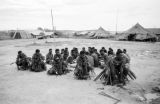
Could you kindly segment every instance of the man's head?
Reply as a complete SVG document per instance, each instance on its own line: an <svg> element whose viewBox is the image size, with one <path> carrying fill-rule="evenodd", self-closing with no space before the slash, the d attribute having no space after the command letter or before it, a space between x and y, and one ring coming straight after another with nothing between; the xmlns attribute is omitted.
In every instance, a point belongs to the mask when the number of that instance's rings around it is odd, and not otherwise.
<svg viewBox="0 0 160 104"><path fill-rule="evenodd" d="M64 49L61 49L61 54L63 54L64 53Z"/></svg>
<svg viewBox="0 0 160 104"><path fill-rule="evenodd" d="M68 48L67 47L64 49L68 51Z"/></svg>
<svg viewBox="0 0 160 104"><path fill-rule="evenodd" d="M81 51L80 54L81 57L84 57L85 56L85 52L83 51Z"/></svg>
<svg viewBox="0 0 160 104"><path fill-rule="evenodd" d="M58 48L57 50L56 48L55 53L58 54L60 53Z"/></svg>
<svg viewBox="0 0 160 104"><path fill-rule="evenodd" d="M36 49L36 53L40 53L40 50L38 49Z"/></svg>
<svg viewBox="0 0 160 104"><path fill-rule="evenodd" d="M82 47L82 51L85 51L85 47Z"/></svg>
<svg viewBox="0 0 160 104"><path fill-rule="evenodd" d="M49 49L49 53L52 53L52 49Z"/></svg>
<svg viewBox="0 0 160 104"><path fill-rule="evenodd" d="M97 53L97 49L94 49L94 52Z"/></svg>
<svg viewBox="0 0 160 104"><path fill-rule="evenodd" d="M90 52L91 51L91 47L88 47L88 52Z"/></svg>
<svg viewBox="0 0 160 104"><path fill-rule="evenodd" d="M104 53L104 50L100 50L100 54L103 55L104 55L105 51Z"/></svg>
<svg viewBox="0 0 160 104"><path fill-rule="evenodd" d="M23 51L18 51L19 56L22 52Z"/></svg>
<svg viewBox="0 0 160 104"><path fill-rule="evenodd" d="M114 54L113 51L108 51L108 55L113 55Z"/></svg>
<svg viewBox="0 0 160 104"><path fill-rule="evenodd" d="M86 55L89 55L89 52L85 52Z"/></svg>
<svg viewBox="0 0 160 104"><path fill-rule="evenodd" d="M123 53L126 53L128 51L125 49L123 49Z"/></svg>
<svg viewBox="0 0 160 104"><path fill-rule="evenodd" d="M113 50L110 46L109 51L113 51Z"/></svg>
<svg viewBox="0 0 160 104"><path fill-rule="evenodd" d="M121 49L117 49L116 56L119 56L123 53Z"/></svg>
<svg viewBox="0 0 160 104"><path fill-rule="evenodd" d="M105 47L102 47L102 49L105 49Z"/></svg>

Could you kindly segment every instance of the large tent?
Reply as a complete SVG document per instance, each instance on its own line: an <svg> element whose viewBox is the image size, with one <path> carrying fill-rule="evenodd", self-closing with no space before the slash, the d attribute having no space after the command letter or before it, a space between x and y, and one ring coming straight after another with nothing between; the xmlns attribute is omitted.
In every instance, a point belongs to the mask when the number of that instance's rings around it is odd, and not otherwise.
<svg viewBox="0 0 160 104"><path fill-rule="evenodd" d="M12 38L13 39L28 39L32 38L31 34L30 34L27 32L23 30L12 30L8 32L10 33L9 34Z"/></svg>
<svg viewBox="0 0 160 104"><path fill-rule="evenodd" d="M136 41L156 41L157 37L156 35L151 33L151 32L144 28L138 23L137 24L133 26L133 27L119 35L118 38L119 40L123 40Z"/></svg>
<svg viewBox="0 0 160 104"><path fill-rule="evenodd" d="M108 31L107 31L101 27L96 31L95 31L94 35L90 36L93 38L107 38L111 37L111 33Z"/></svg>

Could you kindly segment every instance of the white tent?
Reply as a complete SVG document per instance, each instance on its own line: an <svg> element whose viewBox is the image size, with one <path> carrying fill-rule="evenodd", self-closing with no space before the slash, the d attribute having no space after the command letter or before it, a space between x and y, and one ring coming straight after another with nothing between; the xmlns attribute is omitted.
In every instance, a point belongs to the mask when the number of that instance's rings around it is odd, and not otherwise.
<svg viewBox="0 0 160 104"><path fill-rule="evenodd" d="M109 31L107 31L101 27L95 32L95 34L91 37L98 38L109 38L111 35Z"/></svg>

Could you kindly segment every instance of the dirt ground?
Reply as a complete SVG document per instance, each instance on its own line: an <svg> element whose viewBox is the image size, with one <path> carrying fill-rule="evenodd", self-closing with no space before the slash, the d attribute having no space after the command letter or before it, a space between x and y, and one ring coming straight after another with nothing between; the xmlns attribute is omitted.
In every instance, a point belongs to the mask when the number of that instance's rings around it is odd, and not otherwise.
<svg viewBox="0 0 160 104"><path fill-rule="evenodd" d="M160 86L160 43L154 43L134 42L114 41L102 39L95 40L93 39L64 39L58 38L56 39L48 39L46 44L45 42L46 40L23 39L24 40L8 40L0 41L0 104L116 104L116 101L108 97L99 94L100 92L104 92L116 98L122 100L117 104L147 104L153 99L159 98L159 93L151 93L151 90L153 87ZM131 57L131 70L137 75L137 79L128 83L125 87L127 89L123 89L115 86L103 86L100 81L94 82L95 75L92 75L91 80L76 80L73 75L73 71L65 75L59 76L47 76L46 71L42 72L36 73L28 71L17 71L15 64L9 65L13 62L15 62L18 50L22 50L26 55L31 57L35 51L35 49L40 49L42 54L45 56L48 52L49 47L53 49L60 48L64 48L68 46L69 50L74 47L78 47L80 51L82 47L86 47L93 46L99 49L103 46L107 48L112 47L116 52L116 49L121 48L121 49L126 48L128 51L128 53ZM97 75L102 70L98 69L94 69ZM156 102L159 104L160 102Z"/></svg>

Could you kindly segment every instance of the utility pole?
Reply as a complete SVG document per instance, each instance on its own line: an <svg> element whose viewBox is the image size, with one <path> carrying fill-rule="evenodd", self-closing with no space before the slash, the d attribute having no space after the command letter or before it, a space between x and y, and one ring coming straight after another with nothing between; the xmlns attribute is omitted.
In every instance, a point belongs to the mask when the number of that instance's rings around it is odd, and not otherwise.
<svg viewBox="0 0 160 104"><path fill-rule="evenodd" d="M53 19L53 15L52 10L51 8L51 12L52 24L52 29L54 35L54 30Z"/></svg>
<svg viewBox="0 0 160 104"><path fill-rule="evenodd" d="M117 32L118 20L118 10L117 8L116 15L116 36L118 33Z"/></svg>

